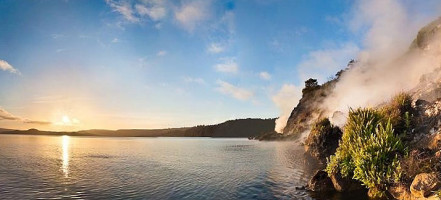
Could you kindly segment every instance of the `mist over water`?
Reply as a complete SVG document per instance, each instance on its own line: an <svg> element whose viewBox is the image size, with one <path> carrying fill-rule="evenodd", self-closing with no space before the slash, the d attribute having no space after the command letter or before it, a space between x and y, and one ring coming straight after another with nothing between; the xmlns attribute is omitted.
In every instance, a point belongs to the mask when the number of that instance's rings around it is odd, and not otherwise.
<svg viewBox="0 0 441 200"><path fill-rule="evenodd" d="M303 190L297 190L296 187L305 185L310 177L312 169L303 157L303 148L291 142L261 142L242 139L173 138L102 138L89 137L0 135L0 199L57 198L111 199L143 198L148 199L297 199L311 199L310 194Z"/></svg>

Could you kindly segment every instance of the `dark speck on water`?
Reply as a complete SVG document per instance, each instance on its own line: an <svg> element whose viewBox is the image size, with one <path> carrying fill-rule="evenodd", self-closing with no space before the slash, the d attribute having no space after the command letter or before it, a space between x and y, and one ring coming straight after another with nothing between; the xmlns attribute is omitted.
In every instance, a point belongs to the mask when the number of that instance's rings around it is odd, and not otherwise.
<svg viewBox="0 0 441 200"><path fill-rule="evenodd" d="M303 148L291 142L262 142L243 139L179 138L122 138L100 137L38 136L13 135L0 135L0 199L356 199L364 197L363 195L349 196L338 194L315 194L298 188L306 184L312 173L306 166L307 161L303 158Z"/></svg>

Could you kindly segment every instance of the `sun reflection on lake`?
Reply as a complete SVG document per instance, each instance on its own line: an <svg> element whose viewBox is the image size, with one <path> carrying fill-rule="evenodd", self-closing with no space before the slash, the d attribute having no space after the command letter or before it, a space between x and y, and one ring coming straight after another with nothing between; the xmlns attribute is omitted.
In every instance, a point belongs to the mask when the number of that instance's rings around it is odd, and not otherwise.
<svg viewBox="0 0 441 200"><path fill-rule="evenodd" d="M65 177L68 178L69 174L69 140L70 140L69 136L64 135L63 137L62 135L62 159L62 171Z"/></svg>

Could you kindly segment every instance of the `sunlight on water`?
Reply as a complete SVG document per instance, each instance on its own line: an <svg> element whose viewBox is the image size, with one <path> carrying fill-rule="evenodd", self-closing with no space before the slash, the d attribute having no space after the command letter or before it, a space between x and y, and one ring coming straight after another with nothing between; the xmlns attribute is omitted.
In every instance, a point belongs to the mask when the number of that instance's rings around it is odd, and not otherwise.
<svg viewBox="0 0 441 200"><path fill-rule="evenodd" d="M62 136L62 167L61 167L64 175L67 179L69 176L69 140L70 140L69 136L64 135L66 136Z"/></svg>
<svg viewBox="0 0 441 200"><path fill-rule="evenodd" d="M308 191L295 189L305 185L311 175L308 170L309 166L303 157L304 148L291 142L261 142L244 139L179 138L116 138L102 137L48 136L0 135L0 200L31 199L190 199L243 199L247 200L272 199L315 199ZM345 199L338 197L324 196L316 199ZM361 199L358 197L346 199Z"/></svg>

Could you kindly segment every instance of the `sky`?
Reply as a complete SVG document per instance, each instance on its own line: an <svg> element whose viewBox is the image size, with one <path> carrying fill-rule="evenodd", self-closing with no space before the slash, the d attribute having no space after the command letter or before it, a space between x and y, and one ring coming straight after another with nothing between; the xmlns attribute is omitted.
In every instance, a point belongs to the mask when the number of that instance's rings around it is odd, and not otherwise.
<svg viewBox="0 0 441 200"><path fill-rule="evenodd" d="M323 83L341 69L362 50L366 48L365 41L374 17L360 14L360 6L370 1L333 0L329 1L307 0L240 0L109 0L1 0L0 5L0 128L55 130L149 128L179 127L218 123L228 120L242 118L277 118L297 104L305 80L312 77ZM422 3L416 0L375 0L376 4L390 3L407 11L423 24L432 21L440 10L438 1L429 0Z"/></svg>

